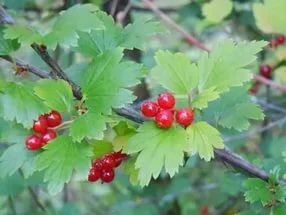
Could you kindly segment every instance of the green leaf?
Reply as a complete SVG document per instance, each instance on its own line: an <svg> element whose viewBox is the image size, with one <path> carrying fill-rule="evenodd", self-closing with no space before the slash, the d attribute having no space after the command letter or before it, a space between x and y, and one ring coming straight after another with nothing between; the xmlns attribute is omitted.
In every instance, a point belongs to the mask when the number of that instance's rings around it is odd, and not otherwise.
<svg viewBox="0 0 286 215"><path fill-rule="evenodd" d="M0 118L0 142L12 144L13 143L18 143L22 144L24 143L26 138L29 133L28 130L23 128L24 127L20 125L12 122L5 121Z"/></svg>
<svg viewBox="0 0 286 215"><path fill-rule="evenodd" d="M0 94L0 110L2 110L0 114L5 120L10 121L16 120L17 123L22 123L25 128L29 128L33 125L33 120L38 118L38 116L49 111L49 110L42 102L38 97L33 94L33 90L32 88L33 84L29 83L24 84L18 83L8 83L3 94Z"/></svg>
<svg viewBox="0 0 286 215"><path fill-rule="evenodd" d="M268 183L260 179L256 178L249 178L245 181L244 186L245 186L247 190L244 195L245 196L245 200L251 203L254 203L260 201L263 205L264 207L269 202L272 200L273 196L269 189L268 188Z"/></svg>
<svg viewBox="0 0 286 215"><path fill-rule="evenodd" d="M25 44L29 44L29 45L33 43L43 44L44 42L44 36L40 34L37 30L32 27L28 27L17 24L13 24L15 25L8 25L4 31L4 38L7 39L18 39L19 42Z"/></svg>
<svg viewBox="0 0 286 215"><path fill-rule="evenodd" d="M121 44L121 46L127 48L127 49L131 49L135 48L143 50L145 49L145 45L150 37L151 36L157 33L159 33L163 32L163 28L161 27L159 22L156 22L149 19L146 19L142 17L139 17L135 18L134 23L127 25L125 29L124 28L123 36L124 40Z"/></svg>
<svg viewBox="0 0 286 215"><path fill-rule="evenodd" d="M73 143L72 138L66 135L63 135L58 137L54 140L44 147L45 151L39 154L36 160L36 169L45 173L44 177L44 181L48 183L48 190L50 194L55 194L61 191L65 183L69 181L74 170L81 172L87 173L90 166L90 158L92 154L91 147L84 143Z"/></svg>
<svg viewBox="0 0 286 215"><path fill-rule="evenodd" d="M212 0L212 1L203 5L202 10L203 14L207 20L214 23L218 23L220 22L231 13L233 5L231 0Z"/></svg>
<svg viewBox="0 0 286 215"><path fill-rule="evenodd" d="M88 112L88 113L82 115L75 119L71 125L70 130L70 134L73 140L78 142L82 141L85 137L89 139L93 139L102 140L104 136L104 130L106 130L106 123L107 119L106 117L99 114L95 113Z"/></svg>
<svg viewBox="0 0 286 215"><path fill-rule="evenodd" d="M217 44L216 46L210 54L204 53L200 58L198 63L199 75L200 75L199 82L199 93L208 88L216 87L216 91L220 93L229 90L230 87L237 86L241 86L252 78L252 73L247 67L256 60L256 54L262 50L262 49L267 43L263 41L258 42L254 41L250 42L241 42L235 43L231 40L227 40Z"/></svg>
<svg viewBox="0 0 286 215"><path fill-rule="evenodd" d="M223 141L219 132L219 131L207 123L205 122L196 122L198 123L191 124L186 130L188 134L188 138L190 143L189 148L189 153L194 154L198 153L201 158L207 161L210 161L214 156L214 150L215 148L219 149L223 149L224 147Z"/></svg>
<svg viewBox="0 0 286 215"><path fill-rule="evenodd" d="M209 102L216 100L218 97L219 99L219 94L215 89L215 87L213 87L202 91L201 93L196 96L192 102L192 107L195 108L199 109L203 109L207 107Z"/></svg>
<svg viewBox="0 0 286 215"><path fill-rule="evenodd" d="M235 87L228 92L224 93L221 98L209 104L209 106L205 113L205 117L209 119L215 119L216 123L226 128L233 128L239 131L248 129L250 125L249 121L250 119L255 120L261 120L264 118L264 114L258 105L251 102L251 99L245 87Z"/></svg>
<svg viewBox="0 0 286 215"><path fill-rule="evenodd" d="M264 0L264 3L254 3L253 6L253 12L256 20L256 24L258 27L260 29L266 33L273 33L286 34L286 28L285 24L286 16L285 9L286 11L286 1L282 0Z"/></svg>
<svg viewBox="0 0 286 215"><path fill-rule="evenodd" d="M130 154L139 153L136 161L135 166L139 171L138 175L139 183L142 187L148 185L152 177L156 180L164 166L167 173L172 177L178 172L179 166L183 165L184 158L184 154L189 148L189 144L187 141L187 135L184 129L180 127L172 127L166 130L160 129L152 122L146 122L138 129L138 133L131 138L129 142L124 148L124 152Z"/></svg>
<svg viewBox="0 0 286 215"><path fill-rule="evenodd" d="M154 79L165 88L171 91L176 94L185 95L190 93L198 84L198 80L199 76L197 67L195 64L191 64L190 60L183 54L179 53L173 54L168 51L157 51L155 58L157 65L153 70L151 74Z"/></svg>
<svg viewBox="0 0 286 215"><path fill-rule="evenodd" d="M72 107L73 101L73 97L72 90L70 86L66 81L62 80L39 80L36 84L34 88L34 93L44 101L44 102L49 108L57 110L63 112L67 111L70 112Z"/></svg>
<svg viewBox="0 0 286 215"><path fill-rule="evenodd" d="M0 28L0 55L8 55L13 51L19 48L20 45L17 40L13 40L7 39L4 38L4 33L2 28Z"/></svg>
<svg viewBox="0 0 286 215"><path fill-rule="evenodd" d="M101 141L96 141L92 144L93 150L93 159L96 159L101 157L106 154L113 152L113 147L111 142L104 140L99 140Z"/></svg>
<svg viewBox="0 0 286 215"><path fill-rule="evenodd" d="M77 32L80 31L89 31L93 29L103 29L104 27L103 23L99 19L97 16L98 7L94 5L90 4L85 4L81 5L79 4L72 7L65 11L61 12L53 27L52 32L45 36L45 40L46 44L50 47L54 47L58 44L65 46L76 46L78 37Z"/></svg>
<svg viewBox="0 0 286 215"><path fill-rule="evenodd" d="M127 104L132 102L135 98L130 90L126 89L139 83L139 79L141 76L141 65L128 61L120 62L122 57L122 49L115 49L106 52L98 56L88 67L83 77L82 90L86 98L86 104L89 109L93 112L97 113L110 114L113 107L114 108L120 108Z"/></svg>
<svg viewBox="0 0 286 215"><path fill-rule="evenodd" d="M136 160L135 157L133 158L129 158L125 163L124 161L124 166L123 168L125 173L129 176L129 180L132 185L135 186L139 184L138 177L139 172L138 169L135 168L135 164Z"/></svg>
<svg viewBox="0 0 286 215"><path fill-rule="evenodd" d="M24 144L23 143L21 144L16 144L12 145L4 151L1 157L0 158L0 173L1 177L4 177L13 175L24 163L26 159L27 155L27 149L26 149Z"/></svg>
<svg viewBox="0 0 286 215"><path fill-rule="evenodd" d="M82 53L89 56L95 56L102 53L115 48L120 47L128 49L138 48L139 49L144 49L146 42L150 36L156 33L161 31L161 29L158 24L158 23L150 20L140 19L135 19L134 23L130 24L124 29L120 26L116 25L112 17L103 12L98 12L97 15L100 20L104 23L105 29L97 30L93 30L90 32L79 32L78 46L78 50Z"/></svg>

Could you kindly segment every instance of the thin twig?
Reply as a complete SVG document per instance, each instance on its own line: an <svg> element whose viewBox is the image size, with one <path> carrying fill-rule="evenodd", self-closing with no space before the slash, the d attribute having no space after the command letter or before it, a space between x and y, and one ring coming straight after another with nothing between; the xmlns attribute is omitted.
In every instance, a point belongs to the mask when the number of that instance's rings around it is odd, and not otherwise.
<svg viewBox="0 0 286 215"><path fill-rule="evenodd" d="M111 17L112 16L114 16L118 5L119 0L112 0L110 12Z"/></svg>
<svg viewBox="0 0 286 215"><path fill-rule="evenodd" d="M192 44L197 47L201 49L206 51L210 51L206 46L197 39L194 37L183 28L173 21L169 16L164 13L152 2L148 0L142 0L143 3L149 8L163 21L168 25L173 28L178 32L185 38L188 43Z"/></svg>
<svg viewBox="0 0 286 215"><path fill-rule="evenodd" d="M259 75L255 75L254 78L255 80L273 88L277 89L282 92L286 92L286 86L284 85L282 85L271 80L266 78Z"/></svg>

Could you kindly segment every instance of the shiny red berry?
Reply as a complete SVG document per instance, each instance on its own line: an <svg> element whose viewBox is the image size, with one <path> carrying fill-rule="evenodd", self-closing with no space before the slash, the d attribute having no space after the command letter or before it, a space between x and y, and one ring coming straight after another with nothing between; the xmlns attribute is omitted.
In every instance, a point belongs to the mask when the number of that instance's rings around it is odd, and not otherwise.
<svg viewBox="0 0 286 215"><path fill-rule="evenodd" d="M93 168L101 171L101 170L103 166L102 160L101 159L97 159L95 160L94 160L92 164Z"/></svg>
<svg viewBox="0 0 286 215"><path fill-rule="evenodd" d="M47 115L46 116L47 122L49 127L54 127L59 126L62 122L62 118L60 113L54 110L52 112Z"/></svg>
<svg viewBox="0 0 286 215"><path fill-rule="evenodd" d="M108 154L110 155L107 155L103 157L101 163L102 161L102 168L114 168L116 166L116 162L115 158L112 154Z"/></svg>
<svg viewBox="0 0 286 215"><path fill-rule="evenodd" d="M153 117L157 115L155 114L157 114L159 110L159 106L154 102L150 101L146 101L142 103L141 107L141 111L144 116L149 117Z"/></svg>
<svg viewBox="0 0 286 215"><path fill-rule="evenodd" d="M100 177L103 182L108 183L112 182L115 176L114 170L111 168L103 168L101 172L101 176Z"/></svg>
<svg viewBox="0 0 286 215"><path fill-rule="evenodd" d="M43 142L41 138L36 135L30 135L32 136L28 136L25 143L26 144L26 148L29 150L37 150L41 148L43 144Z"/></svg>
<svg viewBox="0 0 286 215"><path fill-rule="evenodd" d="M194 115L193 111L187 108L181 108L183 109L179 109L176 113L176 119L177 123L178 123L183 126L186 127L190 125L193 121L194 119Z"/></svg>
<svg viewBox="0 0 286 215"><path fill-rule="evenodd" d="M54 139L58 136L57 135L55 131L51 129L49 129L44 135L43 133L42 139L45 144Z"/></svg>
<svg viewBox="0 0 286 215"><path fill-rule="evenodd" d="M100 178L101 174L102 173L98 170L93 168L91 168L89 172L88 179L89 182L95 182Z"/></svg>
<svg viewBox="0 0 286 215"><path fill-rule="evenodd" d="M162 109L172 109L174 107L175 103L175 97L171 94L167 92L168 93L163 93L158 97L157 101L159 105Z"/></svg>
<svg viewBox="0 0 286 215"><path fill-rule="evenodd" d="M47 132L48 127L48 123L45 117L44 116L40 116L37 121L34 121L33 128L33 130L34 132L43 134Z"/></svg>
<svg viewBox="0 0 286 215"><path fill-rule="evenodd" d="M286 41L286 37L283 35L279 35L277 36L276 36L275 40L278 45L281 45L285 43Z"/></svg>
<svg viewBox="0 0 286 215"><path fill-rule="evenodd" d="M267 64L262 64L264 65L261 65L259 70L261 75L266 78L270 78L271 76L272 71L272 67L271 66Z"/></svg>
<svg viewBox="0 0 286 215"><path fill-rule="evenodd" d="M126 157L127 159L127 154L123 153L120 152L122 151L113 153L113 156L115 160L115 167L118 167L122 162Z"/></svg>
<svg viewBox="0 0 286 215"><path fill-rule="evenodd" d="M156 125L160 128L167 128L171 127L172 124L174 119L172 111L168 110L162 110L156 115L155 120Z"/></svg>

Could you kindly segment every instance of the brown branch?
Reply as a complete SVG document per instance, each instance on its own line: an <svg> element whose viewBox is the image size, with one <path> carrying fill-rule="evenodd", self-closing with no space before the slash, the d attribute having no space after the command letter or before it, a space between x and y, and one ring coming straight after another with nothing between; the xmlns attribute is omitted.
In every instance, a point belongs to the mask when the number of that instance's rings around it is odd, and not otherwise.
<svg viewBox="0 0 286 215"><path fill-rule="evenodd" d="M197 47L201 49L206 51L210 51L206 46L197 39L194 37L183 28L173 21L169 16L164 13L152 2L148 0L142 0L143 3L154 12L155 16L156 15L163 21L168 25L173 28L183 36L188 43L192 44Z"/></svg>
<svg viewBox="0 0 286 215"><path fill-rule="evenodd" d="M61 68L57 62L57 61L52 58L49 54L46 48L46 47L33 43L31 46L42 59L52 70L54 77L57 77L64 80L68 82L72 88L73 93L76 98L80 100L82 99L82 94L79 86L77 85L70 79L69 78Z"/></svg>
<svg viewBox="0 0 286 215"><path fill-rule="evenodd" d="M259 75L255 75L254 78L257 81L271 87L272 88L274 88L282 92L286 92L286 85L282 85L269 79Z"/></svg>

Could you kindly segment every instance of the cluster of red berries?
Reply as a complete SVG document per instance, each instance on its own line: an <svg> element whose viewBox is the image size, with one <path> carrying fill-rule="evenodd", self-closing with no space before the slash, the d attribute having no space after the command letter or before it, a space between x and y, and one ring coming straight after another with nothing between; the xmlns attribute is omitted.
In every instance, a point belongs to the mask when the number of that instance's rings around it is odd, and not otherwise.
<svg viewBox="0 0 286 215"><path fill-rule="evenodd" d="M263 77L269 79L271 79L273 70L271 66L267 64L261 64L259 70L259 74ZM261 84L261 83L257 81L256 80L250 89L250 93L255 94L257 93L260 88Z"/></svg>
<svg viewBox="0 0 286 215"><path fill-rule="evenodd" d="M171 94L167 92L159 95L157 102L147 101L143 102L141 106L141 111L144 116L150 118L155 117L155 121L156 125L160 128L168 128L172 126L174 119L174 115L175 113L175 118L177 123L185 127L186 127L192 123L194 118L194 113L191 109L187 108L184 108L176 110L174 109L175 103L175 97Z"/></svg>
<svg viewBox="0 0 286 215"><path fill-rule="evenodd" d="M279 35L274 38L275 39L270 40L269 45L270 48L276 48L281 45L284 45L286 42L286 36L284 35Z"/></svg>
<svg viewBox="0 0 286 215"><path fill-rule="evenodd" d="M100 178L102 182L108 183L112 182L115 176L115 174L114 169L119 166L122 162L127 156L126 154L119 151L120 152L115 152L108 154L107 154L100 158L95 160L92 162L92 166L89 172L88 179L89 182L97 182Z"/></svg>
<svg viewBox="0 0 286 215"><path fill-rule="evenodd" d="M34 130L35 134L28 136L26 140L26 148L29 150L37 150L41 148L48 143L48 142L57 137L57 134L53 128L60 125L62 122L62 117L60 113L54 110L48 114L46 114L39 116L38 120L34 121L33 128L33 132Z"/></svg>

